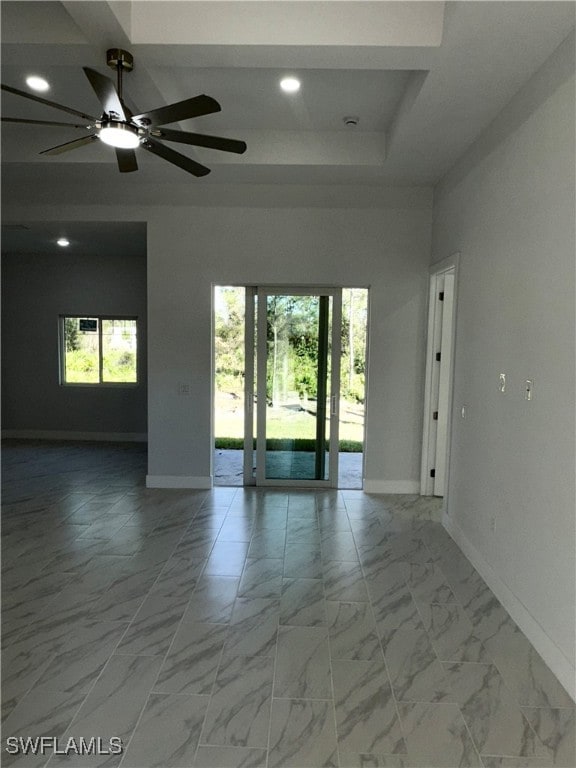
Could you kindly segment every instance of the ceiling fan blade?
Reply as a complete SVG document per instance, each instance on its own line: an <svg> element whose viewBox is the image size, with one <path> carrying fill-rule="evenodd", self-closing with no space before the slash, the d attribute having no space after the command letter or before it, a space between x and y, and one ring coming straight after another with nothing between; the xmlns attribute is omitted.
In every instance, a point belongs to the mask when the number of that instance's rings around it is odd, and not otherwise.
<svg viewBox="0 0 576 768"><path fill-rule="evenodd" d="M39 125L51 126L66 127L78 129L87 129L88 126L81 124L75 124L63 122L24 119L20 118L3 117L0 118L2 122Z"/></svg>
<svg viewBox="0 0 576 768"><path fill-rule="evenodd" d="M1 89L5 91L25 98L63 111L82 118L90 122L94 122L97 118L95 117L71 108L34 95L6 85L2 84Z"/></svg>
<svg viewBox="0 0 576 768"><path fill-rule="evenodd" d="M91 134L91 135L80 138L51 148L40 152L40 154L55 155L63 153L93 142L93 141L98 140L98 136L95 134Z"/></svg>
<svg viewBox="0 0 576 768"><path fill-rule="evenodd" d="M197 177L206 175L210 173L210 169L198 163L190 158L163 145L151 138L148 138L141 143L141 146L148 151L157 155Z"/></svg>
<svg viewBox="0 0 576 768"><path fill-rule="evenodd" d="M102 106L105 113L110 116L114 112L118 119L124 121L127 119L123 105L117 92L114 83L109 78L102 75L98 72L88 67L82 67Z"/></svg>
<svg viewBox="0 0 576 768"><path fill-rule="evenodd" d="M136 171L138 170L137 159L134 150L128 149L120 149L116 148L116 154L119 171L123 173Z"/></svg>
<svg viewBox="0 0 576 768"><path fill-rule="evenodd" d="M214 149L241 154L245 152L247 148L246 142L227 138L168 129L160 128L158 138L169 141L177 142Z"/></svg>
<svg viewBox="0 0 576 768"><path fill-rule="evenodd" d="M133 116L133 120L139 122L143 120L150 121L145 124L159 125L163 125L220 111L221 107L219 103L211 97L204 95L200 95L192 98Z"/></svg>

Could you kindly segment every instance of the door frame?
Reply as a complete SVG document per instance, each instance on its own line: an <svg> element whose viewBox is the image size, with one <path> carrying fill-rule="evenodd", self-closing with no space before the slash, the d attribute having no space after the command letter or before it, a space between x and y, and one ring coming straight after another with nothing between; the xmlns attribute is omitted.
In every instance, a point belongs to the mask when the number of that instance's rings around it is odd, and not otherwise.
<svg viewBox="0 0 576 768"><path fill-rule="evenodd" d="M421 495L434 495L434 480L430 474L436 451L436 435L437 425L434 418L434 406L439 385L439 369L436 358L442 331L442 314L439 310L438 294L446 276L453 275L453 297L448 348L449 360L444 360L447 366L444 384L447 386L447 400L448 406L445 414L446 426L446 442L444 460L444 513L448 508L448 494L449 484L454 370L458 285L460 253L457 252L431 266L429 272L428 324L424 407L420 491Z"/></svg>
<svg viewBox="0 0 576 768"><path fill-rule="evenodd" d="M244 348L245 352L244 373L244 436L243 467L243 486L256 486L256 480L254 472L254 412L255 390L254 386L256 369L255 364L255 354L256 350L255 343L256 315L255 311L258 288L253 285L246 285L245 290Z"/></svg>
<svg viewBox="0 0 576 768"><path fill-rule="evenodd" d="M341 318L342 288L331 286L273 285L260 285L247 292L246 310L245 363L246 368L245 383L245 432L244 455L244 484L279 487L322 488L338 488L340 386ZM254 451L253 446L254 360L256 356L257 378L258 382L266 380L266 348L254 343L254 330L257 329L257 339L266 338L264 323L266 317L261 300L265 296L270 294L304 296L324 295L332 297L332 325L331 350L332 362L330 381L330 436L329 471L327 480L281 479L266 478L264 472L266 430L266 399L261 397L257 397L256 476L254 479L252 468ZM258 296L258 311L254 313L254 296Z"/></svg>

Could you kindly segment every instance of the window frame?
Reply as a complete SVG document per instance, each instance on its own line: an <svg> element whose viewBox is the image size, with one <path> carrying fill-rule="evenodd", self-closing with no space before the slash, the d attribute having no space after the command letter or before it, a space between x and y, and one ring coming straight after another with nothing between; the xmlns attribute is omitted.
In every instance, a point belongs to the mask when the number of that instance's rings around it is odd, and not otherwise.
<svg viewBox="0 0 576 768"><path fill-rule="evenodd" d="M77 314L61 314L58 319L59 327L59 380L60 386L87 388L133 388L140 385L140 357L138 340L139 332L139 317L132 315L114 315L91 313ZM102 380L103 368L102 320L130 320L135 322L136 326L136 381L126 382L107 382ZM66 319L79 319L82 318L92 318L98 320L98 368L99 382L66 382L66 332L65 323Z"/></svg>

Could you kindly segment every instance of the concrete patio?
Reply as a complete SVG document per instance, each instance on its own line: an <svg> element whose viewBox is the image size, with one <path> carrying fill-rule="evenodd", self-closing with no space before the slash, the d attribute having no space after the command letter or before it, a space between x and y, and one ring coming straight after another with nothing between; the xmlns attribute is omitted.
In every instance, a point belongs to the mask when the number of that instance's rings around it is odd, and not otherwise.
<svg viewBox="0 0 576 768"><path fill-rule="evenodd" d="M243 450L216 449L214 453L214 485L219 486L243 486ZM342 489L362 489L362 467L363 453L344 453L340 452L339 459L338 487Z"/></svg>

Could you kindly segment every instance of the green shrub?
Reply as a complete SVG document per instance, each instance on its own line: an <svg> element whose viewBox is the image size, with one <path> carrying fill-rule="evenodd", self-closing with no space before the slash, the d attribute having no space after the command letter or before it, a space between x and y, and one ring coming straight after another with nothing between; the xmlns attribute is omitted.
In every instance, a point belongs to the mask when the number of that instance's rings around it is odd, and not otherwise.
<svg viewBox="0 0 576 768"><path fill-rule="evenodd" d="M281 438L271 438L266 441L266 448L270 451L279 451L283 450L301 452L313 452L315 449L316 441L313 439L299 438L295 439ZM215 448L218 450L243 450L245 441L241 438L223 437L217 437L215 440ZM364 444L360 441L344 440L340 440L339 445L339 452L348 453L362 453ZM254 438L253 446L256 450L256 441ZM327 441L327 449L329 446L329 441Z"/></svg>

